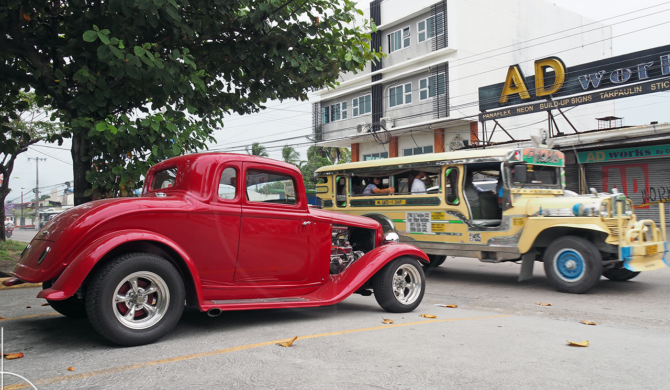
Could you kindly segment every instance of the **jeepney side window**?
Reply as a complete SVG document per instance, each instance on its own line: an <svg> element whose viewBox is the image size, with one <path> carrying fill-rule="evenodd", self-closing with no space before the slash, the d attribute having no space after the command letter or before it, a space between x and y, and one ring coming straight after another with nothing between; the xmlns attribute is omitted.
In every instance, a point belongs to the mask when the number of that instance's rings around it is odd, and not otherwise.
<svg viewBox="0 0 670 390"><path fill-rule="evenodd" d="M460 205L459 192L459 172L458 168L454 168L448 167L445 172L445 198L448 205Z"/></svg>
<svg viewBox="0 0 670 390"><path fill-rule="evenodd" d="M335 182L336 199L336 203L337 207L346 207L347 203L347 191L346 187L347 177L345 176L337 176Z"/></svg>

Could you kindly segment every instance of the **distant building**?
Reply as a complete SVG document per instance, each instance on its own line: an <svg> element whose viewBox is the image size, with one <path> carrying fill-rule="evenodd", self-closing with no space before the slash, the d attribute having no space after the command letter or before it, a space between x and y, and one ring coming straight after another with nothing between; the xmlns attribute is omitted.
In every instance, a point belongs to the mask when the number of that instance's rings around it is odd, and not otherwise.
<svg viewBox="0 0 670 390"><path fill-rule="evenodd" d="M560 57L568 66L611 57L611 29L577 14L542 0L521 0L510 2L491 0L463 1L430 0L373 0L365 15L376 22L379 31L372 33L372 48L380 48L388 56L380 62L368 65L362 73L341 75L340 85L334 89L325 89L314 92L320 100L313 105L313 129L319 145L328 146L351 147L353 161L440 152L471 143L480 143L481 131L477 118L478 87L504 81L509 65L518 63L526 75L534 74L533 61L560 52ZM527 122L537 122L547 118L547 113L507 119L501 124L516 131L510 132L513 137L527 139L547 122L528 126ZM614 102L580 107L571 111L588 122L571 119L577 125L588 123L583 129L594 128L593 119L613 112ZM494 139L509 140L504 132L499 131ZM380 131L382 124L389 132Z"/></svg>

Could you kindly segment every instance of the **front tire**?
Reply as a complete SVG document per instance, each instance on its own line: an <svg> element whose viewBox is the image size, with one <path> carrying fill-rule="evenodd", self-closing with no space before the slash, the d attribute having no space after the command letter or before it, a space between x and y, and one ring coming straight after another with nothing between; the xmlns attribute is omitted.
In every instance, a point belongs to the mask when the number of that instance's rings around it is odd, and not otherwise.
<svg viewBox="0 0 670 390"><path fill-rule="evenodd" d="M431 268L435 268L439 266L444 263L447 257L446 255L428 255L429 260L429 264L423 263L421 264L427 269Z"/></svg>
<svg viewBox="0 0 670 390"><path fill-rule="evenodd" d="M183 281L177 269L166 260L158 256L142 253L132 253L120 256L106 264L95 273L88 288L86 296L86 309L92 325L103 337L117 344L129 346L148 344L156 341L167 334L176 326L184 309L185 291Z"/></svg>
<svg viewBox="0 0 670 390"><path fill-rule="evenodd" d="M553 241L546 250L543 258L545 272L549 280L556 289L562 292L580 294L586 292L595 286L603 272L602 258L600 253L593 243L583 238L576 236L564 236Z"/></svg>
<svg viewBox="0 0 670 390"><path fill-rule="evenodd" d="M71 297L64 300L46 300L49 304L54 310L63 315L72 318L86 318L87 316L84 299L80 299L75 295ZM52 281L47 281L42 283L43 289L51 288L53 284Z"/></svg>
<svg viewBox="0 0 670 390"><path fill-rule="evenodd" d="M425 290L425 275L422 267L416 259L408 256L404 256L395 259L390 262L374 275L372 282L375 298L379 305L386 311L397 313L411 312L421 303Z"/></svg>
<svg viewBox="0 0 670 390"><path fill-rule="evenodd" d="M610 280L615 281L627 281L634 278L640 274L640 272L636 272L628 270L624 268L613 268L604 272L603 275Z"/></svg>

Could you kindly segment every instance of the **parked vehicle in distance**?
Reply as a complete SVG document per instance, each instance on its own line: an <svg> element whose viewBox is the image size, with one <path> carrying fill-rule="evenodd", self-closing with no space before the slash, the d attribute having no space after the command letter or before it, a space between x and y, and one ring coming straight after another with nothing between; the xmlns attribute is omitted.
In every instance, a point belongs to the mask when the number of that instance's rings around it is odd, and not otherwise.
<svg viewBox="0 0 670 390"><path fill-rule="evenodd" d="M319 168L316 172L318 178L317 193L322 200L324 209L374 218L382 223L386 232L398 232L401 242L412 244L426 252L431 258L430 267L439 266L449 256L474 257L483 262L496 263L521 260L520 280L531 279L534 261L542 261L548 280L561 292L584 293L593 287L602 276L615 281L628 281L642 272L666 267L665 216L661 202L659 224L652 220L637 220L631 200L619 193L566 194L563 181L564 155L559 150L537 148L467 150L342 164ZM364 190L375 178L381 187L378 193L365 194ZM414 187L410 181L420 172L427 182ZM410 188L421 188L420 192L412 192Z"/></svg>
<svg viewBox="0 0 670 390"><path fill-rule="evenodd" d="M384 235L381 226L376 220L325 211L308 207L301 173L295 166L265 158L237 154L205 153L172 158L149 168L141 197L93 201L60 213L47 223L25 250L5 285L42 282L44 287L37 297L44 298L60 313L72 317L88 317L94 328L105 338L122 345L138 345L153 342L166 334L178 323L185 303L215 316L226 310L311 307L336 304L354 293L374 296L381 307L390 312L410 312L420 304L425 291L425 277L420 263L429 263L425 253L413 246L397 243L397 234ZM284 190L280 196L273 192L278 188Z"/></svg>

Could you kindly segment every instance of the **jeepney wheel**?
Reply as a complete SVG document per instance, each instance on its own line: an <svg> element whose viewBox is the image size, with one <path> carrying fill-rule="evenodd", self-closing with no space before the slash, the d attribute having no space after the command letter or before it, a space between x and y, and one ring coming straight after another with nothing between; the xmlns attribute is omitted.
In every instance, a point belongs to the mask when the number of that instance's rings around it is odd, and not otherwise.
<svg viewBox="0 0 670 390"><path fill-rule="evenodd" d="M598 281L603 272L602 258L600 253L593 243L583 238L576 236L565 236L554 240L547 248L543 257L545 273L553 286L558 290L563 292L580 294L586 292L592 288Z"/></svg>
<svg viewBox="0 0 670 390"><path fill-rule="evenodd" d="M46 300L49 304L54 310L63 315L72 318L86 318L87 315L84 300L79 298L76 295L71 297L64 300ZM52 281L47 281L42 283L43 289L51 288L53 284Z"/></svg>
<svg viewBox="0 0 670 390"><path fill-rule="evenodd" d="M143 253L133 253L120 256L106 264L94 274L86 294L86 309L92 325L102 336L115 343L129 346L147 344L155 341L166 335L176 326L184 309L185 291L183 281L177 269L167 261L159 256Z"/></svg>
<svg viewBox="0 0 670 390"><path fill-rule="evenodd" d="M429 264L423 263L421 264L426 268L435 268L439 266L444 263L447 257L446 255L428 255L429 260Z"/></svg>
<svg viewBox="0 0 670 390"><path fill-rule="evenodd" d="M613 268L605 271L602 275L613 281L627 281L634 278L640 274L640 272L636 272L623 268Z"/></svg>
<svg viewBox="0 0 670 390"><path fill-rule="evenodd" d="M375 274L372 279L372 283L375 299L382 308L387 311L397 313L411 312L421 303L425 290L425 275L421 265L416 259L408 256L402 256L391 261Z"/></svg>

